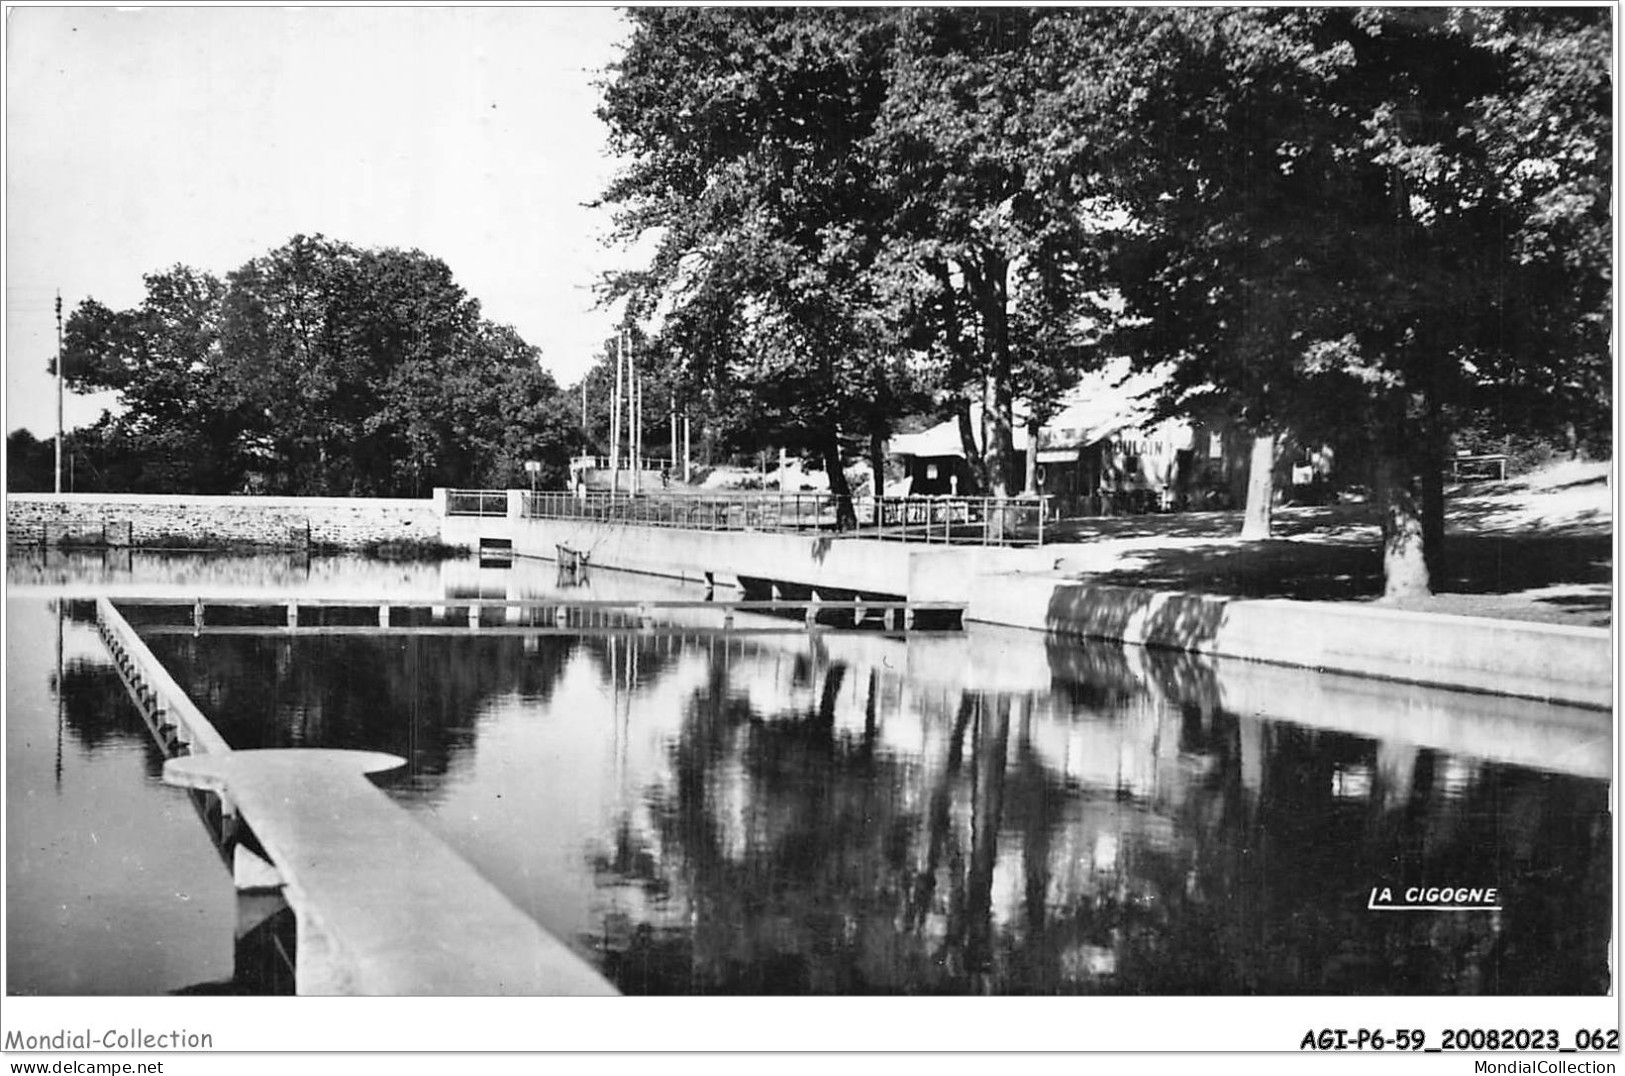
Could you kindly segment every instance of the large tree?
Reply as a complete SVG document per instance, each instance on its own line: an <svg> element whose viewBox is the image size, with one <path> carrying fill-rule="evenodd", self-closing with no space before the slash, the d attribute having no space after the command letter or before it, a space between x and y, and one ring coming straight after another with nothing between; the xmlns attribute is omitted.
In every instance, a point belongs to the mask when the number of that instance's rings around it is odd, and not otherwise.
<svg viewBox="0 0 1625 1076"><path fill-rule="evenodd" d="M773 443L808 446L823 455L838 494L842 433L868 435L872 457L894 421L929 384L969 431L971 401L984 401L990 436L967 436L965 449L990 490L1003 495L1014 486L1011 422L1015 392L1054 396L1058 380L1046 372L1081 355L1069 342L1086 289L1076 286L1089 224L1067 198L1035 182L1025 166L1039 134L1020 120L1033 83L1051 70L1030 57L1037 13L729 9L637 10L628 51L606 86L602 115L630 164L604 197L619 208L624 239L657 230L661 243L649 270L624 277L636 314L660 313L664 326L656 342L684 372L731 405L735 425Z"/></svg>
<svg viewBox="0 0 1625 1076"><path fill-rule="evenodd" d="M425 495L434 485L522 484L524 460L539 459L560 479L570 450L571 427L551 377L538 367L539 353L509 328L486 321L444 262L417 250L366 250L318 236L300 236L230 273L225 281L182 267L147 277L147 299L136 309L116 312L88 299L71 316L65 329L65 369L76 387L116 389L121 408L97 443L126 445L141 465L122 479L143 490L206 493L256 491L311 495Z"/></svg>
<svg viewBox="0 0 1625 1076"><path fill-rule="evenodd" d="M1600 9L1094 9L639 10L627 56L606 85L603 115L632 164L605 196L620 208L623 234L661 236L650 270L624 278L635 316L663 313L656 349L748 431L833 447L852 422L883 428L887 396L876 357L906 347L928 357L930 373L990 491L1010 490L1014 403L1024 395L1037 422L1079 368L1110 347L1174 372L1165 389L1169 408L1203 407L1258 435L1256 478L1267 478L1276 436L1339 444L1343 462L1363 461L1380 498L1389 594L1425 591L1442 549L1442 465L1454 429L1490 405L1501 428L1574 427L1573 441L1606 425L1610 280L1608 18ZM982 402L985 434L972 429L971 403Z"/></svg>
<svg viewBox="0 0 1625 1076"><path fill-rule="evenodd" d="M52 440L38 440L27 428L18 428L8 433L6 456L6 489L11 492L50 492L54 485L55 451Z"/></svg>
<svg viewBox="0 0 1625 1076"><path fill-rule="evenodd" d="M1124 342L1146 361L1179 360L1171 393L1207 388L1226 397L1241 420L1263 434L1285 428L1328 439L1360 437L1380 501L1388 595L1424 593L1441 565L1444 456L1453 425L1492 392L1523 381L1588 418L1597 415L1606 370L1609 269L1601 250L1608 227L1608 14L1587 9L1141 9L1077 46L1094 52L1067 93L1075 106L1061 144L1088 147L1088 160L1112 162L1112 186L1132 225L1121 230L1115 277L1126 299Z"/></svg>
<svg viewBox="0 0 1625 1076"><path fill-rule="evenodd" d="M890 257L882 263L909 301L901 321L935 357L939 384L958 423L967 458L985 490L1002 497L1022 483L1014 468L1014 403L1024 396L1033 420L1042 421L1088 360L1086 327L1098 312L1098 249L1104 235L1091 170L1054 173L1049 120L1038 107L1076 62L1075 42L1060 26L1087 33L1097 13L1031 9L924 8L899 11L886 95L871 143L891 213L886 222ZM980 404L984 430L973 429L971 405Z"/></svg>
<svg viewBox="0 0 1625 1076"><path fill-rule="evenodd" d="M658 349L685 392L703 398L743 435L815 452L823 459L846 526L855 521L843 469L841 435L890 417L864 405L892 345L874 319L863 271L875 256L873 187L862 145L878 108L889 23L864 10L632 9L633 35L605 90L600 115L611 128L613 146L631 162L606 192L605 201L617 206L621 235L628 239L656 231L660 243L649 270L619 279L634 317L659 315Z"/></svg>
<svg viewBox="0 0 1625 1076"><path fill-rule="evenodd" d="M222 376L220 344L221 303L226 287L214 276L179 265L145 277L146 296L138 307L116 312L90 298L81 303L64 326L63 357L65 380L76 390L117 390L121 414L104 422L94 442L125 445L140 466L127 473L137 491L211 493L229 490L242 480L246 465L238 435L244 418Z"/></svg>

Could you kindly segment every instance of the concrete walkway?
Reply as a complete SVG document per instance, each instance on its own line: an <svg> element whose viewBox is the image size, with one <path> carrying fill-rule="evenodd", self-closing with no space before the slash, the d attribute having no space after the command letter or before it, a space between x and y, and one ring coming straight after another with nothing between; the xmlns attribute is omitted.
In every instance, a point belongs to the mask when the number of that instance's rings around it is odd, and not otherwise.
<svg viewBox="0 0 1625 1076"><path fill-rule="evenodd" d="M401 758L368 752L292 748L173 758L164 767L165 782L230 796L277 871L298 922L297 992L301 995L440 996L531 995L612 995L617 992L592 967L541 928L448 847L368 781L365 774L398 768Z"/></svg>

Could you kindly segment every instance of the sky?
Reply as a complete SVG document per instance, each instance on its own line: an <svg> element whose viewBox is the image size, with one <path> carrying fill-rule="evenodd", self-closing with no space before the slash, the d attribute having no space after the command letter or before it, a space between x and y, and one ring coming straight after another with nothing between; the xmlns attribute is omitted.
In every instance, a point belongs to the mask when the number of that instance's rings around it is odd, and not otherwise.
<svg viewBox="0 0 1625 1076"><path fill-rule="evenodd" d="M416 248L444 260L489 319L517 327L562 385L577 380L610 330L614 312L593 309L592 285L604 271L630 263L631 254L605 246L609 213L585 208L614 172L605 129L594 114L599 79L629 31L609 7L540 8L149 8L10 8L6 26L5 376L7 432L24 425L40 437L55 434L55 380L46 373L56 349L54 298L60 289L65 317L87 296L115 309L134 307L144 298L143 274L182 264L222 276L299 234L320 234L362 247ZM96 421L112 397L68 394L65 409L68 429Z"/></svg>

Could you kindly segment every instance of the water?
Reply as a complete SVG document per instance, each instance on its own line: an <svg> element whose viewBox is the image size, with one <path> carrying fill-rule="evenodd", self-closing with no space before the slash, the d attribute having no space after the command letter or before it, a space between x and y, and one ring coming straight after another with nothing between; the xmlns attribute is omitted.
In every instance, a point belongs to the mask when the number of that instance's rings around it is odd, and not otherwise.
<svg viewBox="0 0 1625 1076"><path fill-rule="evenodd" d="M1323 994L1604 993L1609 987L1611 717L1604 713L1106 646L1086 646L982 627L948 637L806 632L743 616L731 635L690 625L566 634L330 637L149 635L149 643L235 747L334 746L392 751L410 760L384 787L530 914L632 993L940 993ZM11 992L63 993L286 988L233 938L237 897L185 794L157 783L158 758L80 610L52 594L161 590L167 576L210 577L211 589L404 596L540 596L560 586L550 564L487 572L465 563L407 569L328 560L297 569L147 562L28 572L8 596L8 973ZM1370 889L1386 885L1497 886L1502 911L1404 914L1369 911ZM583 597L699 595L659 580L597 572ZM55 608L64 610L62 675L56 675Z"/></svg>

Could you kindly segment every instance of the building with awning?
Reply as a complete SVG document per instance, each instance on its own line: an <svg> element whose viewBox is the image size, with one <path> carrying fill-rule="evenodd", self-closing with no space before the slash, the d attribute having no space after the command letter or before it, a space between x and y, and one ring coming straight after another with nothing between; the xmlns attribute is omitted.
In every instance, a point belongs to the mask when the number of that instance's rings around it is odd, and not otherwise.
<svg viewBox="0 0 1625 1076"><path fill-rule="evenodd" d="M1037 431L1037 492L1055 497L1058 509L1069 514L1168 508L1220 457L1219 439L1184 418L1158 418L1154 393L1167 377L1161 370L1136 371L1121 357L1084 376L1061 400L1059 410ZM947 420L921 432L893 437L888 451L903 460L913 495L937 495L968 491L970 473L956 420ZM1029 435L1023 406L1018 405L1013 439L1020 469L1025 467ZM981 408L971 408L972 429L981 437Z"/></svg>

